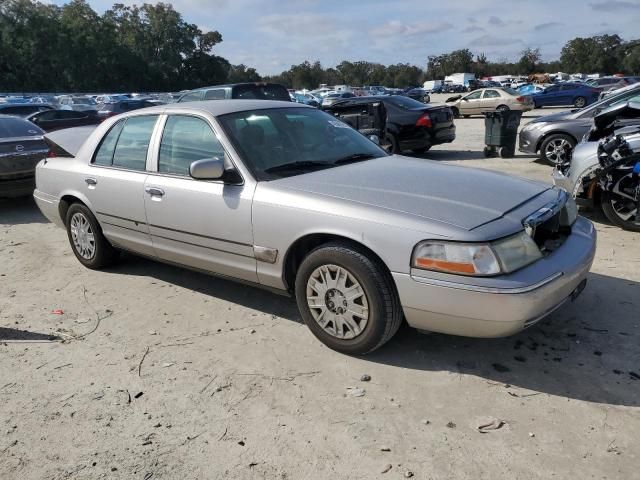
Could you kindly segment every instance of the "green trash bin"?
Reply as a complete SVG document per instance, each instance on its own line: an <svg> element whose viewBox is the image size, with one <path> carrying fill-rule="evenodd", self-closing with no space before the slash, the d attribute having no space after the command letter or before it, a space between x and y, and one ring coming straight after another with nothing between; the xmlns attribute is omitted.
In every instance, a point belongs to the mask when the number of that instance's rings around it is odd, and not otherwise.
<svg viewBox="0 0 640 480"><path fill-rule="evenodd" d="M503 158L511 158L515 156L516 145L518 129L522 113L521 111L507 110L503 111L498 111L484 112L485 120L485 144L484 153L487 158L498 153Z"/></svg>

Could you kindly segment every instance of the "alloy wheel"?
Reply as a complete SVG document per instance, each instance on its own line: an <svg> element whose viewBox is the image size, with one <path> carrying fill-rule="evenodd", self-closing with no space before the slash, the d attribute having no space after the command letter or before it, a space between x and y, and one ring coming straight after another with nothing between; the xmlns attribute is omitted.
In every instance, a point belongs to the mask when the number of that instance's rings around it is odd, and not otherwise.
<svg viewBox="0 0 640 480"><path fill-rule="evenodd" d="M612 188L610 197L610 204L616 215L624 222L632 222L637 221L638 212L637 207L637 203L634 196L635 185L632 181L632 175L630 174L620 178Z"/></svg>
<svg viewBox="0 0 640 480"><path fill-rule="evenodd" d="M569 141L563 138L558 138L550 141L547 145L545 149L545 155L547 159L551 162L555 164L560 164L566 162L568 159L568 152L573 148Z"/></svg>
<svg viewBox="0 0 640 480"><path fill-rule="evenodd" d="M77 213L73 214L70 224L70 231L74 247L80 256L86 260L90 260L94 257L96 250L95 236L90 223L83 213Z"/></svg>
<svg viewBox="0 0 640 480"><path fill-rule="evenodd" d="M313 271L308 280L306 288L307 304L314 319L323 330L333 337L347 340L355 338L363 332L369 320L369 309L367 297L363 288L354 275L345 268L335 265L322 265Z"/></svg>

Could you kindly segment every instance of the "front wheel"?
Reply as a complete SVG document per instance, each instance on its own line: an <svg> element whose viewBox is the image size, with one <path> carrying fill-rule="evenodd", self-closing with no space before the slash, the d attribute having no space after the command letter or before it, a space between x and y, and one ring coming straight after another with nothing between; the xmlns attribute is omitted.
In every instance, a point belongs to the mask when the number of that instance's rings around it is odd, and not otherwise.
<svg viewBox="0 0 640 480"><path fill-rule="evenodd" d="M296 298L299 310L307 326L318 339L330 348L343 353L356 355L368 353L378 348L392 338L400 326L403 316L398 296L390 276L379 262L347 243L335 242L320 247L311 252L303 261L296 276L295 287Z"/></svg>
<svg viewBox="0 0 640 480"><path fill-rule="evenodd" d="M617 180L610 192L602 192L601 199L601 206L606 217L615 225L625 230L636 232L640 232L640 219L638 209L638 202L634 199L635 183L630 173Z"/></svg>
<svg viewBox="0 0 640 480"><path fill-rule="evenodd" d="M453 117L457 119L460 118L460 113L458 108L456 107L451 107L451 112L452 110Z"/></svg>
<svg viewBox="0 0 640 480"><path fill-rule="evenodd" d="M572 137L562 134L553 134L546 138L542 143L540 149L540 158L553 166L557 166L565 163L569 161L569 157L576 143Z"/></svg>
<svg viewBox="0 0 640 480"><path fill-rule="evenodd" d="M69 207L66 217L66 227L70 244L74 254L79 261L85 266L92 269L99 269L113 263L118 258L118 251L114 249L104 236L97 220L89 208L82 204L78 203L74 203Z"/></svg>

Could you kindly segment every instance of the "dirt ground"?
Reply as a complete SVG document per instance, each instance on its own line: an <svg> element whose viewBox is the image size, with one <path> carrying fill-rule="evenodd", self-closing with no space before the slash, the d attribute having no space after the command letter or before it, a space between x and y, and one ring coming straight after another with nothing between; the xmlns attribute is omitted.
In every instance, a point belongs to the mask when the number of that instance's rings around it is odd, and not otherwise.
<svg viewBox="0 0 640 480"><path fill-rule="evenodd" d="M30 199L0 201L0 479L365 479L378 478L461 479L640 479L640 236L610 226L600 215L592 216L599 234L598 254L583 295L538 325L511 338L484 340L420 334L405 326L389 344L369 356L358 358L338 354L321 345L301 322L293 300L264 291L130 256L108 271L96 272L83 268L72 254L64 231L46 222ZM551 168L523 155L507 160L482 158L484 124L482 118L458 119L458 138L450 145L435 148L425 157L477 167L498 169L550 183ZM500 428L480 434L478 427L492 422Z"/></svg>

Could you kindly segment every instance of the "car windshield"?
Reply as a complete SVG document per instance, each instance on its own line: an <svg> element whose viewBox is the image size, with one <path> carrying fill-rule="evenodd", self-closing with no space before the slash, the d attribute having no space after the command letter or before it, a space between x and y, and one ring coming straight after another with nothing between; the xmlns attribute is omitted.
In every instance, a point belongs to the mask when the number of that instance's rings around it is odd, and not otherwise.
<svg viewBox="0 0 640 480"><path fill-rule="evenodd" d="M389 96L386 101L405 110L425 109L425 104L411 98L404 96Z"/></svg>
<svg viewBox="0 0 640 480"><path fill-rule="evenodd" d="M72 100L74 104L85 104L94 105L96 104L95 100L89 97L74 97Z"/></svg>
<svg viewBox="0 0 640 480"><path fill-rule="evenodd" d="M259 181L265 181L305 173L322 168L330 168L349 161L358 161L387 156L386 152L370 140L341 121L321 111L311 108L279 108L246 111L222 115L218 119L231 141L242 156L247 166Z"/></svg>

